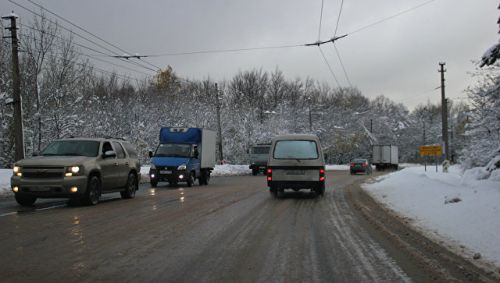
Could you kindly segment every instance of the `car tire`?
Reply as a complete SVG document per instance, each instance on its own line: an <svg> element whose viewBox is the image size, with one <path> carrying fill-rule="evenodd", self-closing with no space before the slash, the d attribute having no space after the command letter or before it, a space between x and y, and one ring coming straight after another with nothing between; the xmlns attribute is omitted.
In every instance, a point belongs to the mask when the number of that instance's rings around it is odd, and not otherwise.
<svg viewBox="0 0 500 283"><path fill-rule="evenodd" d="M271 197L277 198L278 196L278 191L276 187L272 186L270 186L269 188L270 194L273 196Z"/></svg>
<svg viewBox="0 0 500 283"><path fill-rule="evenodd" d="M94 175L91 175L89 179L87 185L87 190L84 199L84 203L87 205L96 205L99 201L100 196L101 192L101 182L98 176Z"/></svg>
<svg viewBox="0 0 500 283"><path fill-rule="evenodd" d="M325 184L323 184L318 188L317 193L319 196L324 196L325 190Z"/></svg>
<svg viewBox="0 0 500 283"><path fill-rule="evenodd" d="M135 194L138 188L137 183L137 178L135 174L133 173L129 173L125 190L120 192L122 198L127 199L134 198L135 196Z"/></svg>
<svg viewBox="0 0 500 283"><path fill-rule="evenodd" d="M187 183L187 187L192 187L194 183L194 180L192 172L190 172L187 177L186 181Z"/></svg>
<svg viewBox="0 0 500 283"><path fill-rule="evenodd" d="M31 196L27 196L16 194L15 193L15 198L18 204L22 206L26 206L28 207L33 206L37 198L38 197Z"/></svg>
<svg viewBox="0 0 500 283"><path fill-rule="evenodd" d="M198 180L199 180L199 185L208 185L209 177L210 179L209 175L209 171L207 170L201 170L200 172L200 176Z"/></svg>

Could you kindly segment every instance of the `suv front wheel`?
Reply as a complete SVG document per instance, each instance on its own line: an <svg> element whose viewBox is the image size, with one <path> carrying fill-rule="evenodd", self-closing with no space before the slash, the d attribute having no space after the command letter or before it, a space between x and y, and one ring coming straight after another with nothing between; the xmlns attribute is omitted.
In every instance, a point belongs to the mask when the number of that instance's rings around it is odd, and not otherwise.
<svg viewBox="0 0 500 283"><path fill-rule="evenodd" d="M88 205L96 205L99 201L101 190L101 183L99 178L95 175L94 175L89 178L89 179L87 187L87 191L85 196L84 198L84 202Z"/></svg>
<svg viewBox="0 0 500 283"><path fill-rule="evenodd" d="M129 173L125 190L120 192L122 198L127 199L134 198L137 188L137 178L135 174L133 173Z"/></svg>
<svg viewBox="0 0 500 283"><path fill-rule="evenodd" d="M20 204L22 206L33 206L33 205L37 198L32 196L24 196L16 194L15 193L15 198L19 205Z"/></svg>

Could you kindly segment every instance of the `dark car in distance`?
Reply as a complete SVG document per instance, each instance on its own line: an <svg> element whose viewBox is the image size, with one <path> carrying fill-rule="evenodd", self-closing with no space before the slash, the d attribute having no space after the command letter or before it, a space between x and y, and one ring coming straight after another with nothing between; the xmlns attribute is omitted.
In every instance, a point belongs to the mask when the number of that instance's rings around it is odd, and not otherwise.
<svg viewBox="0 0 500 283"><path fill-rule="evenodd" d="M370 163L368 159L354 159L350 164L350 174L353 175L360 172L368 175L372 173L372 168Z"/></svg>

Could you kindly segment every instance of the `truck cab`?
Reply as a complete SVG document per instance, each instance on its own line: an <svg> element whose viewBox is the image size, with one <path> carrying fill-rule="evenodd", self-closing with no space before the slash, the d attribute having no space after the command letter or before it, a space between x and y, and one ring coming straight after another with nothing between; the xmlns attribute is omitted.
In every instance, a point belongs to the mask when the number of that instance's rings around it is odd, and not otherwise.
<svg viewBox="0 0 500 283"><path fill-rule="evenodd" d="M252 170L252 174L255 176L259 173L263 173L266 171L267 167L267 163L268 161L271 144L256 144L258 145L251 146L248 151L250 162L250 166L248 167Z"/></svg>
<svg viewBox="0 0 500 283"><path fill-rule="evenodd" d="M160 142L154 152L150 150L151 165L149 174L151 186L156 187L159 182L167 182L172 185L176 185L181 182L185 182L190 188L194 183L197 178L200 185L207 185L210 178L210 174L215 165L215 132L209 130L197 128L162 128L160 131Z"/></svg>

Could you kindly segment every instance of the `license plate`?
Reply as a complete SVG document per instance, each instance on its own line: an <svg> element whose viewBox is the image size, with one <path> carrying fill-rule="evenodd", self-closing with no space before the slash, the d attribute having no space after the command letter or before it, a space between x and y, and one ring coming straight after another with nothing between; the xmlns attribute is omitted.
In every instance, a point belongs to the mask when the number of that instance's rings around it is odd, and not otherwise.
<svg viewBox="0 0 500 283"><path fill-rule="evenodd" d="M161 169L160 174L172 174L172 171L170 170L162 170Z"/></svg>
<svg viewBox="0 0 500 283"><path fill-rule="evenodd" d="M50 191L50 187L32 187L31 186L30 191L37 192L41 192Z"/></svg>
<svg viewBox="0 0 500 283"><path fill-rule="evenodd" d="M288 170L287 172L286 170L286 175L305 175L305 170Z"/></svg>

